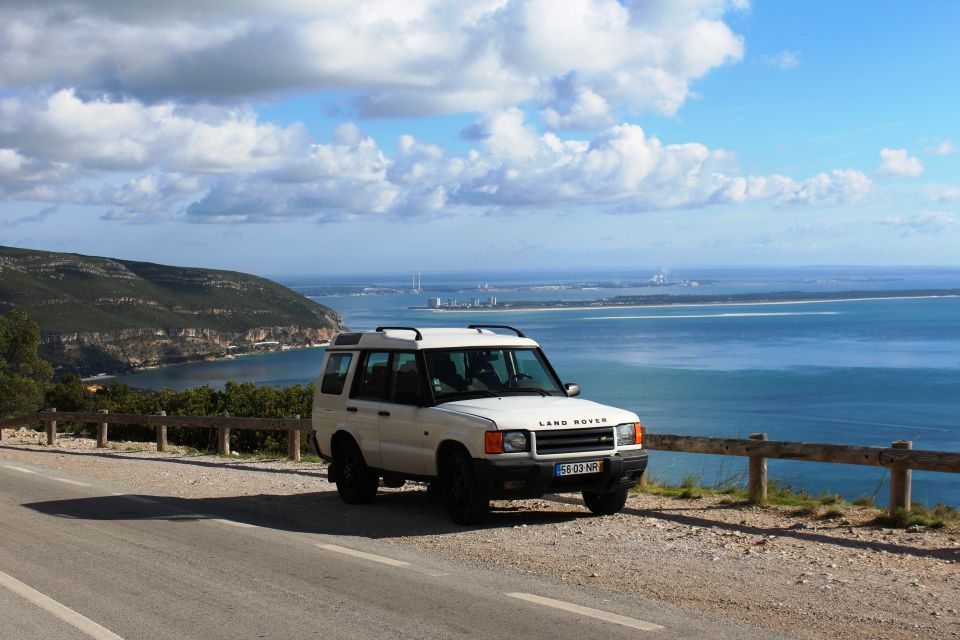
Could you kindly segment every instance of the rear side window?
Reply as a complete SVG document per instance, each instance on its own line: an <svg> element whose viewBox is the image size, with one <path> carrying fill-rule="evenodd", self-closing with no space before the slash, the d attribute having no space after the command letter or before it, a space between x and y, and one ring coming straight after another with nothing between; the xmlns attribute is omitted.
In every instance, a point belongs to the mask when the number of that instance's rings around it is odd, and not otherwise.
<svg viewBox="0 0 960 640"><path fill-rule="evenodd" d="M352 353L331 353L328 358L322 378L320 392L324 394L335 395L341 395L345 384L348 369L352 359Z"/></svg>
<svg viewBox="0 0 960 640"><path fill-rule="evenodd" d="M388 376L389 352L371 352L367 354L357 378L352 397L359 399L374 400L383 400Z"/></svg>
<svg viewBox="0 0 960 640"><path fill-rule="evenodd" d="M389 398L391 402L399 404L416 405L420 403L421 397L421 380L416 355L412 353L399 352L394 354L392 366L393 377Z"/></svg>

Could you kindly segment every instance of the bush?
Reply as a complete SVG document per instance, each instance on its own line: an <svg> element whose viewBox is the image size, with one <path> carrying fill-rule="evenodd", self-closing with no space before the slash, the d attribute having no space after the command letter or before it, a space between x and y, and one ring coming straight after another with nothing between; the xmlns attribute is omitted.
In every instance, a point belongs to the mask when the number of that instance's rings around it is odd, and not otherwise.
<svg viewBox="0 0 960 640"><path fill-rule="evenodd" d="M226 411L233 417L289 418L298 414L303 418L310 418L314 386L298 384L284 388L257 385L247 382L228 382L222 391L205 386L176 391L169 388L158 390L136 390L118 380L97 388L87 386L76 374L67 374L59 382L48 389L44 399L45 407L55 407L60 411L94 411L105 409L112 413L156 414L163 410L169 415L217 416ZM285 432L271 431L236 430L231 432L231 449L236 451L282 453L286 451L287 437ZM170 443L202 450L216 449L216 431L212 429L188 429L168 428L168 439ZM150 427L116 426L110 430L119 430L124 438L136 441L152 441L156 432Z"/></svg>

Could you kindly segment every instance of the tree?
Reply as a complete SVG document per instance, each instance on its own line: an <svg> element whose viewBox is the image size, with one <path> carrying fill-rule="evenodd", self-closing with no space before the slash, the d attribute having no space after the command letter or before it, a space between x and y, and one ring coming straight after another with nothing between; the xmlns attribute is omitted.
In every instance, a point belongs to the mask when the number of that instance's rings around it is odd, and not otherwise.
<svg viewBox="0 0 960 640"><path fill-rule="evenodd" d="M40 358L38 353L40 337L39 326L23 312L18 310L13 310L5 316L0 315L0 417L18 416L39 410L42 404L47 385L52 378L53 370L51 364Z"/></svg>

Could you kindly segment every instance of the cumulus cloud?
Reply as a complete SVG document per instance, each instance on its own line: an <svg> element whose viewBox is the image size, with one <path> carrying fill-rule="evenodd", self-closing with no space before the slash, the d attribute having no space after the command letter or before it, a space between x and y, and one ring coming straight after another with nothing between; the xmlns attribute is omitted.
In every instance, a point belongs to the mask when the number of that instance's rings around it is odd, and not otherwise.
<svg viewBox="0 0 960 640"><path fill-rule="evenodd" d="M441 147L401 135L392 157L354 123L344 123L332 131L329 142L312 139L301 125L282 127L260 123L252 112L213 107L180 107L166 103L149 106L135 100L85 99L65 89L40 100L2 99L0 108L0 187L9 198L46 202L65 202L106 207L105 219L145 223L167 215L200 222L262 222L304 218L327 221L366 216L429 216L469 209L519 211L549 207L569 209L587 207L599 212L636 213L655 210L693 208L766 200L777 206L839 204L861 200L873 186L870 179L856 170L840 169L799 181L787 176L739 176L732 154L696 143L666 144L632 123L610 126L586 140L535 130L520 109L510 108L485 116L461 134L476 146L465 154L450 155Z"/></svg>
<svg viewBox="0 0 960 640"><path fill-rule="evenodd" d="M921 234L936 235L957 231L957 218L953 213L938 211L927 211L911 216L891 216L882 221L882 225L898 230L905 237Z"/></svg>
<svg viewBox="0 0 960 640"><path fill-rule="evenodd" d="M931 199L933 202L944 203L960 200L960 187L945 187L940 192L935 194Z"/></svg>
<svg viewBox="0 0 960 640"><path fill-rule="evenodd" d="M906 149L897 149L883 148L880 153L881 161L878 171L881 175L891 177L916 177L922 174L923 170L923 166L916 156L910 156Z"/></svg>
<svg viewBox="0 0 960 640"><path fill-rule="evenodd" d="M775 67L782 70L790 70L799 67L801 60L801 52L797 50L783 50L778 53L771 55L765 55L760 57L760 62L765 65Z"/></svg>
<svg viewBox="0 0 960 640"><path fill-rule="evenodd" d="M741 59L744 43L723 20L728 12L742 8L742 2L719 0L620 2L616 0L472 0L463 2L370 0L311 2L300 0L245 0L229 3L175 1L149 4L95 0L64 0L40 3L14 0L0 5L0 85L13 88L47 86L136 98L150 104L172 101L228 102L295 91L324 91L348 99L361 118L491 111L531 101L539 102L552 126L564 129L606 126L611 122L608 112L617 108L674 113L690 94L690 83L718 66ZM556 78L567 78L569 91L554 85Z"/></svg>
<svg viewBox="0 0 960 640"><path fill-rule="evenodd" d="M950 140L942 140L936 144L927 148L927 153L936 156L944 156L951 155L957 152L957 146Z"/></svg>
<svg viewBox="0 0 960 640"><path fill-rule="evenodd" d="M148 106L136 101L82 100L73 90L62 90L44 98L31 100L16 97L0 99L0 147L18 149L36 159L72 163L88 168L116 170L138 170L160 163L172 171L221 172L270 169L278 160L304 149L308 140L301 124L283 128L274 125L258 123L255 114L249 110L179 107L171 103Z"/></svg>

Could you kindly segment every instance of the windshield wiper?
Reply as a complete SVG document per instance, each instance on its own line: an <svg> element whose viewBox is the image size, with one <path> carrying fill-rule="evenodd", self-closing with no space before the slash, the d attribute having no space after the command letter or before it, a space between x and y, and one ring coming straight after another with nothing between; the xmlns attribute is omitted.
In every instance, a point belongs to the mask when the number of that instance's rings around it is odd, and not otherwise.
<svg viewBox="0 0 960 640"><path fill-rule="evenodd" d="M475 396L492 398L498 395L488 390L466 390L462 391L457 391L444 394L436 399L439 402L446 402L455 399L461 399Z"/></svg>
<svg viewBox="0 0 960 640"><path fill-rule="evenodd" d="M512 387L507 389L497 390L501 393L506 393L521 392L519 393L535 392L540 394L545 397L554 395L553 394L541 388L529 387Z"/></svg>

